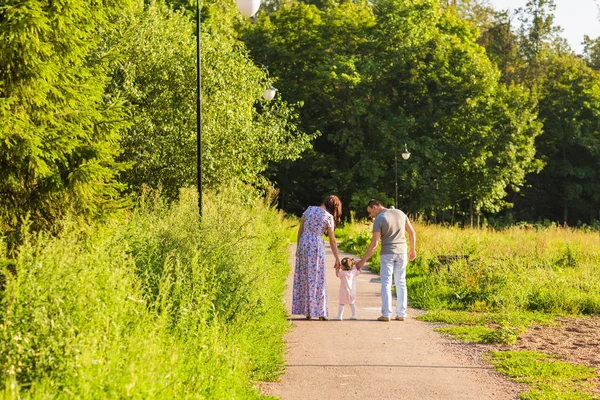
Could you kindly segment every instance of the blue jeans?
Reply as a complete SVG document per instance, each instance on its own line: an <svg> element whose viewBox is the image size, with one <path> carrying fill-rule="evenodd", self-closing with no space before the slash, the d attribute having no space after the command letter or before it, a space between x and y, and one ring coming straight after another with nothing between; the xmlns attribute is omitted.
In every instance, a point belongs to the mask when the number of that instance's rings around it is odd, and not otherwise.
<svg viewBox="0 0 600 400"><path fill-rule="evenodd" d="M396 288L397 299L396 306L396 314L401 317L407 317L406 311L407 303L406 270L408 262L408 254L380 254L380 269L382 304L382 315L385 317L392 317L392 294L391 290L392 276L393 275Z"/></svg>

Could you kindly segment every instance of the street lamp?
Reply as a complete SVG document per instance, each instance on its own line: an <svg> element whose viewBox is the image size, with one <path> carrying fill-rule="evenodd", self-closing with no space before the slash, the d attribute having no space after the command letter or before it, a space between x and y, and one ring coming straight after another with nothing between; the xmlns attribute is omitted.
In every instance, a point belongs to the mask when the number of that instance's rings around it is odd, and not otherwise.
<svg viewBox="0 0 600 400"><path fill-rule="evenodd" d="M403 153L402 152L402 157L404 160L408 160L408 158L409 158L411 154L408 150L405 142L405 149Z"/></svg>
<svg viewBox="0 0 600 400"><path fill-rule="evenodd" d="M271 85L270 84L268 88L264 90L263 94L263 98L268 101L274 100L273 99L278 89Z"/></svg>
<svg viewBox="0 0 600 400"><path fill-rule="evenodd" d="M397 148L395 148L395 208L398 209L398 163L397 152ZM408 150L406 144L405 145L405 150L403 151L401 155L404 160L408 160L411 154Z"/></svg>
<svg viewBox="0 0 600 400"><path fill-rule="evenodd" d="M196 11L196 42L197 64L197 152L197 176L199 215L202 217L202 132L202 113L201 90L201 28L200 5L200 0L197 0ZM237 6L241 14L248 18L254 17L260 6L260 0L236 0ZM263 93L263 97L267 100L271 100L274 98L276 89L271 86Z"/></svg>

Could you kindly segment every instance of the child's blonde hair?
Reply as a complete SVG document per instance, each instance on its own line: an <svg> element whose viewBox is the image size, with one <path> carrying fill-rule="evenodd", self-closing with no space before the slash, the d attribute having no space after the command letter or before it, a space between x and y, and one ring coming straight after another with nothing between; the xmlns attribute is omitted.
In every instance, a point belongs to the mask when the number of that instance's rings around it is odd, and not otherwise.
<svg viewBox="0 0 600 400"><path fill-rule="evenodd" d="M346 257L341 260L341 269L345 271L349 271L353 269L355 265L355 260L349 257Z"/></svg>

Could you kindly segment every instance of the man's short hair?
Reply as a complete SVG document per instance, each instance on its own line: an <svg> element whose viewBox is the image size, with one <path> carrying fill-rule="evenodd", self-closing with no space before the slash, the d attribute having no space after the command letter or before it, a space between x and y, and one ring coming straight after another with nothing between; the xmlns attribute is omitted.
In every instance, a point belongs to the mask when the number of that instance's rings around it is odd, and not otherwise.
<svg viewBox="0 0 600 400"><path fill-rule="evenodd" d="M373 199L371 199L368 204L367 207L367 208L371 208L375 206L382 206L382 204L379 200Z"/></svg>

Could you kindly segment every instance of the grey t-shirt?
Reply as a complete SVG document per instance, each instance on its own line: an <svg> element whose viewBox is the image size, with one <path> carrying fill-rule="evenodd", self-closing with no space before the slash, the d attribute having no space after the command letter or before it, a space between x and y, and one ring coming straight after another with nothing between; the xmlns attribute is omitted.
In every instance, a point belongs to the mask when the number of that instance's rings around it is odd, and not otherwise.
<svg viewBox="0 0 600 400"><path fill-rule="evenodd" d="M387 209L378 214L374 221L373 228L373 232L381 232L381 244L382 242L381 254L407 254L407 243L405 235L406 214L399 210L395 209Z"/></svg>

